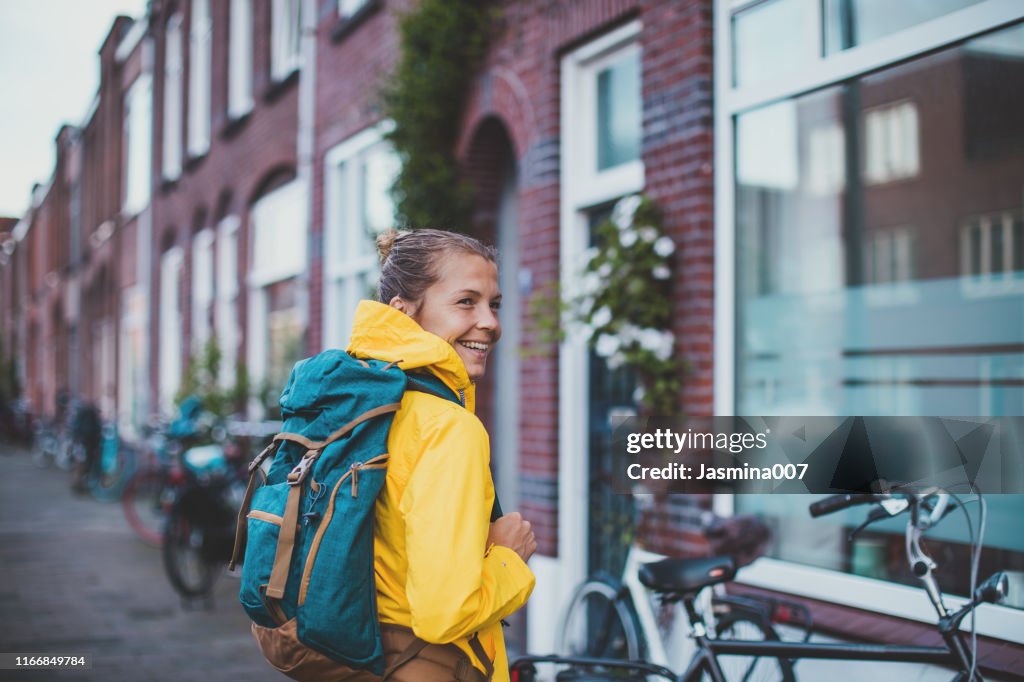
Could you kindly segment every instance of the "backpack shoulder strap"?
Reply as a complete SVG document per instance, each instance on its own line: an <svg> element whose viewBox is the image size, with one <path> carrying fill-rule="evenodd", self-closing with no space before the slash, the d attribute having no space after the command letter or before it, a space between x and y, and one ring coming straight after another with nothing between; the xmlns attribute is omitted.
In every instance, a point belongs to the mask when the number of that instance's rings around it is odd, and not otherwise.
<svg viewBox="0 0 1024 682"><path fill-rule="evenodd" d="M458 394L440 379L428 374L406 372L407 382L406 389L429 394L442 399L450 401L463 406Z"/></svg>

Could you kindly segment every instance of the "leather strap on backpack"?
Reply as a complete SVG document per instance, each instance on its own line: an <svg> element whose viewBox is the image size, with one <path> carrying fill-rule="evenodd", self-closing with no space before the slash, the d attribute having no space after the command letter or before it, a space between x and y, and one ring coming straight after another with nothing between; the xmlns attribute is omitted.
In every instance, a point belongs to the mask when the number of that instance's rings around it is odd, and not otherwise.
<svg viewBox="0 0 1024 682"><path fill-rule="evenodd" d="M263 461L275 454L280 445L281 441L274 440L248 465L249 478L242 502L239 509L236 522L235 540L231 558L228 565L229 570L234 570L240 557L242 549L247 539L247 524L246 517L250 509L253 495L256 488L256 477L261 475L265 483L266 476L261 468Z"/></svg>
<svg viewBox="0 0 1024 682"><path fill-rule="evenodd" d="M485 668L487 682L492 680L494 672L494 667L493 663L486 653L478 637L478 633L474 633L474 635L469 639L468 643L471 649L479 661Z"/></svg>
<svg viewBox="0 0 1024 682"><path fill-rule="evenodd" d="M399 655L398 659L387 668L382 678L382 682L386 682L397 670L408 663L416 657L429 643L413 635L413 639L403 652Z"/></svg>
<svg viewBox="0 0 1024 682"><path fill-rule="evenodd" d="M459 682L477 682L481 680L492 681L494 670L493 663L487 655L476 633L468 640L471 650L485 668L486 673L481 673L464 651L454 644L431 644L416 636L410 628L391 624L381 624L381 632L384 639L386 656L390 645L396 644L400 646L407 638L409 643L386 669L380 682L386 682L400 669L419 657L432 664L450 672L445 674L444 679L453 679Z"/></svg>

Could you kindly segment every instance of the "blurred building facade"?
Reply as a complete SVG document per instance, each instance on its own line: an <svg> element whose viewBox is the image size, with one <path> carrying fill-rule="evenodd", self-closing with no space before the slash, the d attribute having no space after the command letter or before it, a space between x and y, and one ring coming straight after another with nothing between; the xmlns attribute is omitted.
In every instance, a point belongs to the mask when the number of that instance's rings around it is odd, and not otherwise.
<svg viewBox="0 0 1024 682"><path fill-rule="evenodd" d="M529 650L549 649L559 607L590 569L617 566L632 528L655 551L702 552L697 520L706 509L763 513L777 532L774 554L750 580L759 587L832 601L910 621L923 619L910 588L885 605L872 597L872 580L903 581L891 568L892 533L846 544L842 524L804 524L806 500L730 497L664 500L635 520L632 505L599 486L609 415L632 409L632 388L572 336L559 347L538 342L527 303L549 283L572 277L594 227L620 197L641 191L659 204L677 248L673 274L677 349L689 366L680 402L686 414L885 414L1024 415L1024 10L1013 0L960 0L888 10L869 0L596 0L585 2L500 2L484 64L471 82L456 152L477 199L471 231L499 246L504 337L482 388L479 413L491 431L499 495L533 522L539 539L537 602L544 610L529 616ZM279 390L293 361L328 347L345 347L355 304L372 290L377 268L372 238L395 221L389 187L400 162L386 142L379 87L399 56L398 15L416 4L413 0L161 0L136 22L119 17L100 50L101 89L81 125L60 130L55 173L4 240L0 321L33 411L48 415L63 388L97 403L128 430L152 413L169 410L191 359L215 338L225 387L236 382L242 366L252 387ZM1011 498L995 505L989 544L998 565L1024 573L1024 544L1008 530L1024 506ZM1002 606L991 637L1024 644L1024 611ZM962 555L964 532L946 538L951 555Z"/></svg>

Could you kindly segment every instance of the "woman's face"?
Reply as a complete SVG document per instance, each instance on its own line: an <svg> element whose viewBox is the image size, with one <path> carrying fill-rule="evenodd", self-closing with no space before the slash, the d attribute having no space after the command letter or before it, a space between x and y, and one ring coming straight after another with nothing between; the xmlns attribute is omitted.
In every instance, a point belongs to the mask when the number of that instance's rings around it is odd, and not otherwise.
<svg viewBox="0 0 1024 682"><path fill-rule="evenodd" d="M415 310L410 311L408 303L396 297L390 304L409 314L423 329L444 339L453 346L465 365L470 379L475 382L484 375L488 356L502 334L498 317L501 299L496 264L478 255L462 252L456 252L445 257L440 266L439 279L427 289Z"/></svg>

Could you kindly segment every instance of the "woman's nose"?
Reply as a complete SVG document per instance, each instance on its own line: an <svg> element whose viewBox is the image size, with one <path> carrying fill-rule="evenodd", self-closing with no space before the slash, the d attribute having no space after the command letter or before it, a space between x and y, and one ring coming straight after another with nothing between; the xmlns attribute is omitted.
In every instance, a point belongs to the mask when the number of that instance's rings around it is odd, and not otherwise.
<svg viewBox="0 0 1024 682"><path fill-rule="evenodd" d="M500 322L495 311L488 306L481 313L478 318L477 324L478 328L489 330L498 330L500 327Z"/></svg>

